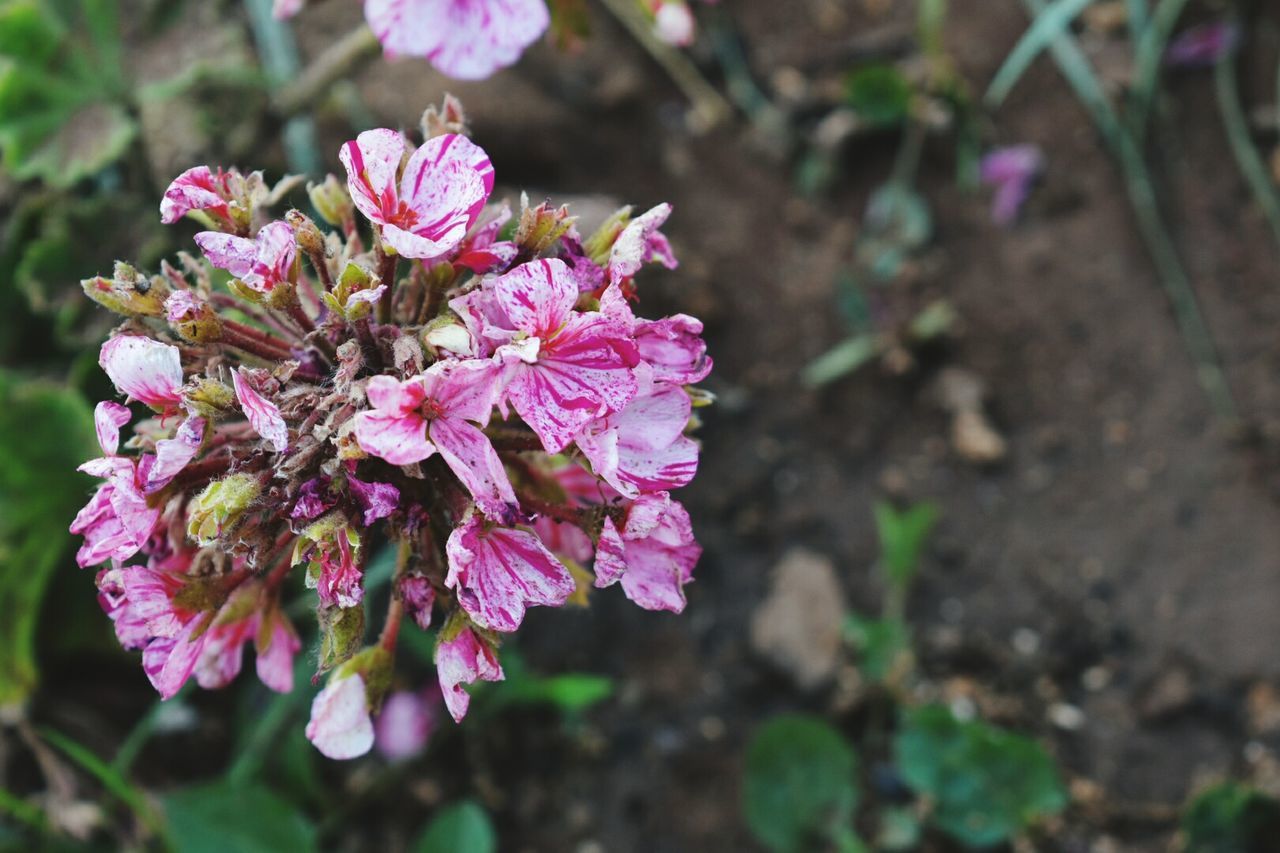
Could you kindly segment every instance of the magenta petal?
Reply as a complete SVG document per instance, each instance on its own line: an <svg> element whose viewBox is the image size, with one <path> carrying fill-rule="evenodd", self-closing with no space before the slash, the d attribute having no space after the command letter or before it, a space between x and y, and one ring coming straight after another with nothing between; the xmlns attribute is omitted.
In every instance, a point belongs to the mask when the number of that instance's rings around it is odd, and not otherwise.
<svg viewBox="0 0 1280 853"><path fill-rule="evenodd" d="M384 128L365 131L359 134L357 138L344 144L339 153L339 158L346 170L348 178L347 185L356 207L370 220L380 224L385 223L385 214L390 214L394 210L384 210L384 201L394 201L397 175L405 148L405 139L399 132Z"/></svg>
<svg viewBox="0 0 1280 853"><path fill-rule="evenodd" d="M271 627L265 647L258 641L261 637L254 639L257 644L256 673L264 685L277 693L288 693L292 691L294 676L293 665L295 656L301 648L301 642L287 618L276 609L265 617L270 621Z"/></svg>
<svg viewBox="0 0 1280 853"><path fill-rule="evenodd" d="M100 352L99 363L119 392L161 411L175 407L180 402L183 376L178 347L135 335L118 335L104 343Z"/></svg>
<svg viewBox="0 0 1280 853"><path fill-rule="evenodd" d="M555 333L568 319L578 297L578 290L571 272L565 263L558 259L541 259L527 263L491 280L488 285L514 328L533 336L548 337Z"/></svg>
<svg viewBox="0 0 1280 853"><path fill-rule="evenodd" d="M406 166L400 184L401 201L417 215L417 221L410 230L442 241L447 233L450 247L459 243L479 217L493 185L493 167L485 151L466 137L456 134L445 134L428 140L414 152ZM466 222L462 233L454 236L452 231L458 221Z"/></svg>
<svg viewBox="0 0 1280 853"><path fill-rule="evenodd" d="M402 761L415 757L423 751L435 726L435 716L427 697L420 693L405 691L395 691L386 698L375 724L376 749L390 761Z"/></svg>
<svg viewBox="0 0 1280 853"><path fill-rule="evenodd" d="M247 419L255 431L270 443L277 452L284 452L288 446L288 433L286 425L277 406L267 400L250 386L241 367L231 373L236 396Z"/></svg>
<svg viewBox="0 0 1280 853"><path fill-rule="evenodd" d="M156 444L155 461L147 472L143 489L145 493L150 494L159 490L169 483L193 459L200 449L204 436L205 422L203 418L191 417L182 423L172 438L159 440Z"/></svg>
<svg viewBox="0 0 1280 853"><path fill-rule="evenodd" d="M193 638L197 629L202 623L202 619L191 619L176 636L156 638L149 643L143 653L143 670L163 700L172 698L191 676L204 649L206 634Z"/></svg>
<svg viewBox="0 0 1280 853"><path fill-rule="evenodd" d="M608 265L609 281L616 283L635 275L646 262L657 261L672 270L677 264L666 239L658 229L668 219L672 207L664 202L629 222L617 238L612 248Z"/></svg>
<svg viewBox="0 0 1280 853"><path fill-rule="evenodd" d="M507 519L519 505L505 469L490 440L480 429L468 422L457 418L440 418L429 424L429 435L445 462L468 490L483 513L493 519Z"/></svg>
<svg viewBox="0 0 1280 853"><path fill-rule="evenodd" d="M427 369L421 376L421 385L425 397L433 401L445 417L472 421L487 425L498 395L501 378L501 368L488 359L466 359L454 361L438 362Z"/></svg>
<svg viewBox="0 0 1280 853"><path fill-rule="evenodd" d="M685 605L684 585L691 580L694 567L702 552L694 539L687 511L664 492L642 496L629 507L625 529L619 534L611 519L607 519L598 544L595 568L597 586L605 587L619 580L627 597L644 609L681 612Z"/></svg>
<svg viewBox="0 0 1280 853"><path fill-rule="evenodd" d="M313 700L310 719L305 730L306 736L322 754L331 759L342 760L354 758L365 754L373 747L374 731L369 712L364 680L358 673L344 677L334 677Z"/></svg>
<svg viewBox="0 0 1280 853"><path fill-rule="evenodd" d="M119 429L128 424L131 418L131 414L128 408L118 403L111 401L102 401L96 405L94 415L96 433L99 444L104 454L108 456L115 455L119 444Z"/></svg>
<svg viewBox="0 0 1280 853"><path fill-rule="evenodd" d="M697 469L698 445L682 435L691 415L691 401L681 387L668 385L657 385L648 393L634 399L623 411L611 414L590 423L576 439L576 443L590 462L595 473L627 497L636 497L642 492L656 492L681 487L691 481Z"/></svg>
<svg viewBox="0 0 1280 853"><path fill-rule="evenodd" d="M548 8L543 0L365 0L365 16L387 54L426 57L442 73L458 79L482 79L515 62L524 50L545 31L549 23Z"/></svg>
<svg viewBox="0 0 1280 853"><path fill-rule="evenodd" d="M504 681L505 675L492 648L470 628L465 628L451 639L439 643L436 653L436 664L438 677L446 706L455 722L461 722L469 709L470 696L462 685L479 681Z"/></svg>
<svg viewBox="0 0 1280 853"><path fill-rule="evenodd" d="M552 555L535 535L523 530L496 527L488 529L477 517L473 516L451 534L446 549L450 568L444 585L457 591L459 603L478 626L508 633L518 628L528 605L561 606L575 589L575 584L567 569Z"/></svg>
<svg viewBox="0 0 1280 853"><path fill-rule="evenodd" d="M227 203L224 197L226 190L224 176L215 176L207 166L196 166L176 177L166 190L160 206L162 224L172 224L192 210L208 210L225 220L228 215Z"/></svg>
<svg viewBox="0 0 1280 853"><path fill-rule="evenodd" d="M391 484L379 482L365 482L348 474L347 480L348 486L361 509L365 526L370 526L380 519L387 517L397 508L400 495L399 490Z"/></svg>
<svg viewBox="0 0 1280 853"><path fill-rule="evenodd" d="M423 630L427 630L431 624L433 607L435 599L435 591L431 583L425 576L418 574L410 574L403 577L400 583L400 593L407 611L417 626Z"/></svg>
<svg viewBox="0 0 1280 853"><path fill-rule="evenodd" d="M243 277L251 273L257 258L257 247L254 240L216 231L204 231L196 234L194 240L214 267L225 270L237 277Z"/></svg>
<svg viewBox="0 0 1280 853"><path fill-rule="evenodd" d="M693 384L705 378L712 368L712 360L706 356L707 347L701 336L704 324L689 315L678 314L656 321L641 320L636 323L633 331L640 358L652 368L654 380L679 384Z"/></svg>

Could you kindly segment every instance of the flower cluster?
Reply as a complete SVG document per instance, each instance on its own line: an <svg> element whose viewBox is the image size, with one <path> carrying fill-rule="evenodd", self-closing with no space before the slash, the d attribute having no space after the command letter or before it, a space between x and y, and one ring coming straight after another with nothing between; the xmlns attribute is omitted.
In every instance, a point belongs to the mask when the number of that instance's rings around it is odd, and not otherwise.
<svg viewBox="0 0 1280 853"><path fill-rule="evenodd" d="M436 666L444 703L455 721L467 713L470 683L503 679L498 640L519 628L529 607L583 604L591 588L614 585L642 608L680 612L699 551L686 510L669 494L693 479L700 447L688 434L707 395L692 387L711 370L697 319L682 314L651 321L634 315L635 276L645 264L677 265L663 232L667 204L635 217L624 207L584 239L564 206L492 203L494 171L485 152L465 136L460 106L452 100L423 116L424 144L414 148L399 130L369 130L340 149L347 177L309 186L310 201L331 232L295 209L274 220L268 212L297 181L268 187L260 174L194 167L167 189L161 210L166 223L188 216L208 228L194 237L204 259L185 253L150 276L126 264L82 284L89 297L127 317L101 349L100 364L128 405L104 400L95 411L102 456L81 469L104 480L70 528L84 537L77 562L97 567L101 602L125 648L143 649L144 670L163 697L170 697L193 675L203 687L220 687L235 677L251 640L261 681L274 690L289 691L300 639L280 605L293 576L314 592L320 636L318 672L330 675L314 704L307 735L325 755L341 759L365 753L375 741L374 715L392 683L392 660L404 617L423 630L436 625ZM397 555L386 619L375 642L365 646L365 570L370 553L385 546Z"/></svg>

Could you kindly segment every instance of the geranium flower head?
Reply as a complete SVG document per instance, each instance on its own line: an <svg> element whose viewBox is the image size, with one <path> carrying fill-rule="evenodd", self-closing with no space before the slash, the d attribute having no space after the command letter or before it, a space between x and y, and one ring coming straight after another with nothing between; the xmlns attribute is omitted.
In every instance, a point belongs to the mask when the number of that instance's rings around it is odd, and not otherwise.
<svg viewBox="0 0 1280 853"><path fill-rule="evenodd" d="M365 0L365 16L387 54L424 57L441 72L451 77L470 80L482 79L515 62L527 47L539 38L549 25L550 19L545 0Z"/></svg>

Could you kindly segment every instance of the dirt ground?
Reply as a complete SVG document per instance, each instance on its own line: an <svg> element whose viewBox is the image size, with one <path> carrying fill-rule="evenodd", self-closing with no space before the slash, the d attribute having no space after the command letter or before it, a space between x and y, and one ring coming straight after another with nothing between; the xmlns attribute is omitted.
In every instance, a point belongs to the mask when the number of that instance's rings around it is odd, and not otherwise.
<svg viewBox="0 0 1280 853"><path fill-rule="evenodd" d="M683 129L680 95L640 49L599 15L584 53L567 59L545 45L487 84L449 85L416 63L372 64L356 78L366 108L381 122L408 127L447 88L462 97L507 189L527 188L559 198L599 192L642 206L666 200L676 208L668 229L683 267L642 281L645 314L685 311L704 318L716 369L706 384L721 400L706 416L701 474L684 495L705 550L683 617L642 612L617 595L598 595L590 612L531 613L520 646L537 670L602 672L618 680L618 694L570 731L549 713L520 712L446 740L410 773L396 799L356 815L365 849L401 849L429 803L466 790L495 813L506 850L639 852L755 850L739 815L741 755L754 727L773 713L796 708L829 713L855 740L862 720L830 687L806 692L751 651L748 625L780 557L797 544L831 557L856 608L877 606L871 502L884 495L936 502L943 516L909 606L926 675L944 691L970 691L989 716L1046 739L1071 782L1075 801L1042 841L1045 850L1086 851L1106 836L1121 850L1167 850L1182 800L1201 781L1230 774L1272 779L1279 734L1267 687L1280 687L1280 525L1279 521L1280 295L1276 246L1230 161L1207 74L1176 76L1153 139L1165 206L1248 426L1228 435L1215 423L1137 232L1118 175L1051 62L1040 59L984 131L987 142L1039 144L1049 166L1019 225L1005 230L990 224L985 198L956 188L948 145L927 147L920 188L934 208L937 234L908 284L915 295L947 297L960 312L964 334L903 377L874 367L815 392L801 387L796 372L845 334L835 308L834 281L849 259L866 198L889 175L893 140L860 141L844 160L845 174L823 198L797 198L791 166L766 151L745 123L696 137ZM786 67L819 76L859 44L909 25L905 8L877 18L853 2L730 0L756 78L767 86ZM986 380L990 411L1010 450L1003 464L979 469L954 455L935 387L939 369L960 365ZM980 93L1026 24L1017 0L954 3L947 45L964 75ZM312 53L357 20L359 9L329 3L298 20L304 53ZM98 680L56 675L44 701L112 701ZM144 781L190 778L180 750L149 750L138 772ZM1048 719L1055 702L1079 707L1085 723L1067 730ZM325 151L334 154L347 129L334 117L320 122ZM1264 62L1245 84L1250 104L1266 99ZM119 700L120 731L143 698ZM215 750L226 729L208 734L202 748Z"/></svg>

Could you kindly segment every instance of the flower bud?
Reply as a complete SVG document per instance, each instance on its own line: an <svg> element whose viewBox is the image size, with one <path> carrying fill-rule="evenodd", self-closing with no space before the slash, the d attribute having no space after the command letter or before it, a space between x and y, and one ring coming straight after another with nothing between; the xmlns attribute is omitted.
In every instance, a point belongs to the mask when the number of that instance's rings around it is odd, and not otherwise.
<svg viewBox="0 0 1280 853"><path fill-rule="evenodd" d="M327 223L340 228L354 217L354 206L346 187L333 174L329 174L322 184L308 183L308 194L314 208Z"/></svg>
<svg viewBox="0 0 1280 853"><path fill-rule="evenodd" d="M348 262L335 284L332 291L323 293L322 300L331 311L349 321L359 320L369 316L387 286L380 284L375 287L375 280L370 272L354 262Z"/></svg>
<svg viewBox="0 0 1280 853"><path fill-rule="evenodd" d="M262 488L258 478L248 473L237 473L211 483L191 502L188 519L188 535L203 546L211 544L228 529L237 523L243 514L261 494Z"/></svg>
<svg viewBox="0 0 1280 853"><path fill-rule="evenodd" d="M354 656L333 673L324 689L314 700L305 734L325 756L336 759L346 759L365 754L373 746L374 732L370 715L379 708L390 686L393 659L391 653L380 646L372 646Z"/></svg>
<svg viewBox="0 0 1280 853"><path fill-rule="evenodd" d="M435 357L440 358L442 351L461 356L471 356L474 352L474 344L471 333L452 314L445 314L431 321L421 332L421 343Z"/></svg>
<svg viewBox="0 0 1280 853"><path fill-rule="evenodd" d="M348 661L362 644L365 632L365 609L361 607L346 608L320 605L317 609L317 618L320 631L321 644L317 670L324 672Z"/></svg>
<svg viewBox="0 0 1280 853"><path fill-rule="evenodd" d="M612 248L618 237L631 220L632 206L624 206L613 213L584 241L583 248L587 256L594 262L603 266L609 261Z"/></svg>
<svg viewBox="0 0 1280 853"><path fill-rule="evenodd" d="M173 331L187 342L201 344L217 341L222 335L222 322L209 304L188 290L179 290L171 293L165 304L168 322Z"/></svg>
<svg viewBox="0 0 1280 853"><path fill-rule="evenodd" d="M294 230L298 245L304 252L314 259L315 257L324 258L327 254L324 236L312 220L300 211L292 209L285 214L285 220Z"/></svg>
<svg viewBox="0 0 1280 853"><path fill-rule="evenodd" d="M522 209L520 218L513 240L520 248L522 253L535 256L546 250L570 229L576 221L576 217L570 216L568 206L553 207L545 201L532 208L528 206L527 195L522 197Z"/></svg>
<svg viewBox="0 0 1280 853"><path fill-rule="evenodd" d="M237 408L236 399L233 389L224 383L208 377L200 377L193 380L183 389L183 402L193 414L206 418L215 418L229 414Z"/></svg>
<svg viewBox="0 0 1280 853"><path fill-rule="evenodd" d="M454 95L446 93L440 109L434 105L428 106L421 117L420 126L424 140L448 134L468 135L468 122L461 102Z"/></svg>
<svg viewBox="0 0 1280 853"><path fill-rule="evenodd" d="M167 282L161 277L148 278L133 267L122 262L117 262L111 279L100 276L82 280L81 285L86 295L91 299L112 311L128 316L161 317L164 312L164 303L170 292Z"/></svg>

